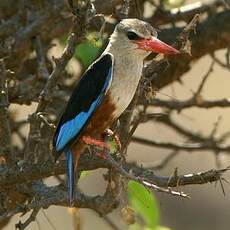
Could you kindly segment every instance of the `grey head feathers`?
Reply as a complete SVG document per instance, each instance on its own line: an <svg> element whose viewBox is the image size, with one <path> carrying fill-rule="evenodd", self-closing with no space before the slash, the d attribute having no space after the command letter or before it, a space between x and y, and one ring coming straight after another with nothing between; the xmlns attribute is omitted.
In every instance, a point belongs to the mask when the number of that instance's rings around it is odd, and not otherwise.
<svg viewBox="0 0 230 230"><path fill-rule="evenodd" d="M140 38L149 38L152 36L157 37L157 31L148 23L141 20L135 19L124 19L117 25L116 30L127 35L127 33L132 32L136 33Z"/></svg>
<svg viewBox="0 0 230 230"><path fill-rule="evenodd" d="M136 58L142 60L152 52L150 52L139 49L137 44L135 44L135 41L139 39L149 39L152 37L157 37L157 32L149 23L142 21L138 19L124 19L118 23L113 33L110 38L110 42L105 52L109 52L116 56L132 56L132 58Z"/></svg>

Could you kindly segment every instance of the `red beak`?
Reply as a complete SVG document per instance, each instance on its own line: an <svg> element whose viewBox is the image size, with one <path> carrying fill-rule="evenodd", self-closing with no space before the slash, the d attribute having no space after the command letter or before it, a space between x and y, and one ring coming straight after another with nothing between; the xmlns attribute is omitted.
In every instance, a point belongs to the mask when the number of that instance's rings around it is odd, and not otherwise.
<svg viewBox="0 0 230 230"><path fill-rule="evenodd" d="M151 51L155 53L170 54L179 54L180 52L176 49L172 47L161 41L155 37L150 38L152 39L142 39L134 42L137 44L138 44L139 48L147 51Z"/></svg>

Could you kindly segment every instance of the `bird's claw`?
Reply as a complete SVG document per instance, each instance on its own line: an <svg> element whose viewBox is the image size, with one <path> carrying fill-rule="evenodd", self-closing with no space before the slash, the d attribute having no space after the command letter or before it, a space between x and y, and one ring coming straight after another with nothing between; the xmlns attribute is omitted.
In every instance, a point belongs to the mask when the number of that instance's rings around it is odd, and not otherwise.
<svg viewBox="0 0 230 230"><path fill-rule="evenodd" d="M96 153L97 156L101 158L106 160L107 158L106 153L108 150L111 154L122 151L121 150L121 144L119 138L112 130L108 129L106 129L101 137L105 139L103 140L99 140L89 136L82 136L82 140L85 144L96 147L102 149L102 152Z"/></svg>
<svg viewBox="0 0 230 230"><path fill-rule="evenodd" d="M110 151L110 149L108 145L103 141L93 138L89 136L83 136L82 139L87 145L95 146L103 150L101 151L103 152L96 152L96 156L105 160L107 159L107 155L105 151Z"/></svg>

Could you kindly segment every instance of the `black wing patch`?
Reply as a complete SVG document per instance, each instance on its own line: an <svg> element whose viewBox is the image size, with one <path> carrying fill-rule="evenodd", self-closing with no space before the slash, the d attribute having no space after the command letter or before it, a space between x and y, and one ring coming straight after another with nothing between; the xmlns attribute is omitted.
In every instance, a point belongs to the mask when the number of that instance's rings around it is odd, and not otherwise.
<svg viewBox="0 0 230 230"><path fill-rule="evenodd" d="M75 88L70 98L66 108L61 118L56 130L53 141L53 145L57 153L61 154L64 149L73 143L79 135L85 126L89 121L97 107L101 104L109 86L112 79L113 69L113 58L111 54L106 54L96 61L85 73Z"/></svg>

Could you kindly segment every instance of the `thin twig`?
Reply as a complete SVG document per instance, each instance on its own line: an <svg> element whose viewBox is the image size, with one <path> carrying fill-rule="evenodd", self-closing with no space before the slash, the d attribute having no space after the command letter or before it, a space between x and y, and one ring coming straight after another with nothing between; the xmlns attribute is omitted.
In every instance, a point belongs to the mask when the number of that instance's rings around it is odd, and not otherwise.
<svg viewBox="0 0 230 230"><path fill-rule="evenodd" d="M9 118L8 111L9 104L8 95L8 90L7 77L5 65L3 58L0 61L0 138L1 142L0 147L0 157L3 157L8 163L12 163L13 160L14 162L15 157L13 151L12 153L11 144L11 131Z"/></svg>
<svg viewBox="0 0 230 230"><path fill-rule="evenodd" d="M42 212L45 218L49 224L52 229L55 230L56 230L56 228L50 219L47 215L45 211L42 209Z"/></svg>
<svg viewBox="0 0 230 230"><path fill-rule="evenodd" d="M108 216L104 216L103 219L107 224L109 226L110 226L111 229L116 230L121 230Z"/></svg>
<svg viewBox="0 0 230 230"><path fill-rule="evenodd" d="M182 192L178 192L171 189L172 188L167 188L161 187L156 184L155 184L151 181L145 180L147 179L140 177L142 176L136 176L129 173L120 165L112 158L110 154L106 153L105 152L106 156L108 162L109 161L112 167L113 167L123 176L127 179L136 181L146 186L151 189L156 191L161 192L167 193L174 196L179 196L185 198L189 198L189 195L186 194Z"/></svg>
<svg viewBox="0 0 230 230"><path fill-rule="evenodd" d="M135 167L131 165L132 169L132 173L136 175L134 179L139 182L142 183L151 188L153 183L157 184L162 187L168 188L163 192L171 193L170 188L168 186L172 187L176 187L184 185L195 184L203 184L211 182L219 181L219 180L225 172L229 170L229 168L226 168L218 170L211 170L204 172L196 173L185 175L175 175L175 174L170 177L165 177L157 176L150 170L146 171L139 167ZM60 205L64 206L68 205L68 202L65 188L61 186L56 186L48 187L41 183L39 187L36 186L32 188L38 198L38 199L31 202L25 205L21 205L15 208L8 210L0 215L0 221L10 217L18 213L22 212L29 211L34 208L47 207L51 205ZM100 196L90 197L79 192L75 196L75 206L79 208L90 208L102 215L105 215L115 208L113 204L115 197L110 197L110 193L105 193L104 196ZM114 164L112 165L127 178L133 179L133 176L127 175L127 172ZM177 196L185 195L178 192L175 192ZM139 178L144 178L146 181L139 181L138 177Z"/></svg>
<svg viewBox="0 0 230 230"><path fill-rule="evenodd" d="M179 151L174 151L170 153L166 156L166 157L156 162L155 162L145 165L145 169L146 168L153 170L159 170L165 167L166 167L167 164L175 157L179 154Z"/></svg>
<svg viewBox="0 0 230 230"><path fill-rule="evenodd" d="M142 100L141 104L155 106L164 107L171 110L182 111L180 110L185 109L195 107L207 109L214 108L218 108L216 107L223 108L230 107L230 99L226 98L227 99L213 100L207 100L203 99L199 101L199 103L193 98L186 100L181 101L183 100L177 101L173 100L163 100L155 98L156 99L154 99L150 101Z"/></svg>
<svg viewBox="0 0 230 230"><path fill-rule="evenodd" d="M213 67L215 63L216 62L212 61L210 66L207 72L204 76L197 90L194 95L194 97L198 97L196 96L200 95L201 92L209 76L213 71Z"/></svg>
<svg viewBox="0 0 230 230"><path fill-rule="evenodd" d="M210 55L214 62L218 64L220 66L224 68L228 68L229 69L228 65L223 62L218 58L216 57L214 53L212 54L210 54Z"/></svg>
<svg viewBox="0 0 230 230"><path fill-rule="evenodd" d="M167 149L176 150L183 150L191 152L192 151L207 151L207 150L211 151L224 152L229 153L230 151L230 146L224 146L218 145L218 144L213 142L209 143L210 142L200 143L177 143L163 142L155 140L150 140L143 138L134 136L133 138L132 136L132 141L137 143L149 146Z"/></svg>
<svg viewBox="0 0 230 230"><path fill-rule="evenodd" d="M20 221L15 226L16 229L23 230L27 228L33 221L35 221L37 215L40 209L39 206L38 208L34 208L28 219L23 223Z"/></svg>
<svg viewBox="0 0 230 230"><path fill-rule="evenodd" d="M30 130L26 147L25 156L26 160L33 160L33 156L31 156L31 152L33 152L36 148L37 140L41 135L39 132L40 128L41 120L37 119L36 114L40 112L45 111L46 107L52 102L52 93L61 75L69 61L72 57L74 55L76 44L80 42L85 39L86 25L86 16L88 8L84 8L82 14L79 14L79 17L76 17L73 27L72 31L69 36L67 44L60 58L55 58L55 67L50 75L48 80L40 96L40 100L38 105L36 111L32 117L33 118L30 123ZM88 7L88 3L86 6ZM79 23L81 26L79 27Z"/></svg>

